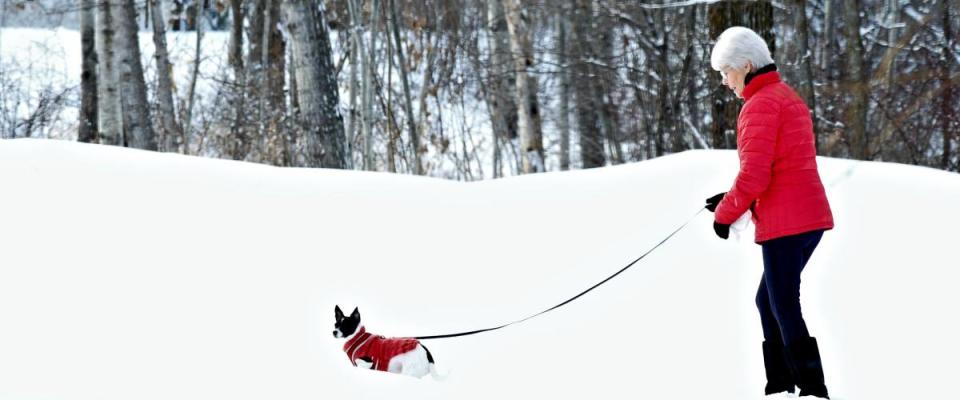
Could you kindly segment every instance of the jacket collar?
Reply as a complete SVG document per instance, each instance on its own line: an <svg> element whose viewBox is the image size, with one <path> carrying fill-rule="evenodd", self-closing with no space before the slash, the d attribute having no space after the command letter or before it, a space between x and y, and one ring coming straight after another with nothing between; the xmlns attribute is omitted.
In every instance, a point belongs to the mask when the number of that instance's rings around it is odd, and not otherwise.
<svg viewBox="0 0 960 400"><path fill-rule="evenodd" d="M762 87L772 83L780 82L780 77L775 64L770 64L768 65L748 74L745 78L745 87L742 93L744 100L748 100L754 94Z"/></svg>
<svg viewBox="0 0 960 400"><path fill-rule="evenodd" d="M351 339L348 340L344 345L344 351L349 354L353 353L356 349L364 344L371 334L367 333L364 326L361 326Z"/></svg>

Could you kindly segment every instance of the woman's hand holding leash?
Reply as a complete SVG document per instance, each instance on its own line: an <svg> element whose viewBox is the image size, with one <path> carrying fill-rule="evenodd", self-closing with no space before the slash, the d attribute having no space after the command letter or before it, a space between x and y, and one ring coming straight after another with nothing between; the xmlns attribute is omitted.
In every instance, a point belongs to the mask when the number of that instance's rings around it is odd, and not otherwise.
<svg viewBox="0 0 960 400"><path fill-rule="evenodd" d="M722 192L707 199L705 208L710 212L714 212L722 199L725 196L726 192ZM714 221L713 226L715 232L720 238L724 239L728 239L730 231L730 224L722 224Z"/></svg>

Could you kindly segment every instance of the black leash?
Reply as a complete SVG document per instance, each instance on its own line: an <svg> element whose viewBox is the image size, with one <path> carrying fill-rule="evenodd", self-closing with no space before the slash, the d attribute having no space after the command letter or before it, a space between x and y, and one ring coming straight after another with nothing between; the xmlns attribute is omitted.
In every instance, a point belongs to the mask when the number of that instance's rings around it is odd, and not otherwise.
<svg viewBox="0 0 960 400"><path fill-rule="evenodd" d="M498 326L489 328L457 333L438 335L412 337L415 339L422 340L449 338L472 335L501 329L516 324L521 323L561 307L577 299L609 281L622 273L634 265L672 238L676 234L696 218L706 208L699 208L701 209L688 220L653 247L636 259L612 275L580 293L565 301L543 311L519 320Z"/></svg>

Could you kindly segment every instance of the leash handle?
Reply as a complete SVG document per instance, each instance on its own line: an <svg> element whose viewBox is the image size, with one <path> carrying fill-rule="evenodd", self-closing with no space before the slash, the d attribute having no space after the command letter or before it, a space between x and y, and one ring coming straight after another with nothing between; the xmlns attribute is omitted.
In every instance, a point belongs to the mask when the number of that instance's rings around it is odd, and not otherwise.
<svg viewBox="0 0 960 400"><path fill-rule="evenodd" d="M657 244L621 269L608 277L587 289L561 303L535 314L529 316L522 319L494 327L463 332L447 334L411 337L414 339L423 340L449 338L472 335L501 329L512 325L521 323L552 311L570 303L606 283L627 270L668 241L675 235L684 228L705 210L702 206L693 216L672 232Z"/></svg>

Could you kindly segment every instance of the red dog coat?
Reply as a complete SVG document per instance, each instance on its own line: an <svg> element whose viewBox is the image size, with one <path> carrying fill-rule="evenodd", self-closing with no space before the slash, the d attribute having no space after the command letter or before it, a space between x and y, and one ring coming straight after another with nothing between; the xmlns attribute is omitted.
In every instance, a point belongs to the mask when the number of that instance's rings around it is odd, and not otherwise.
<svg viewBox="0 0 960 400"><path fill-rule="evenodd" d="M372 360L374 364L373 369L381 371L387 371L390 361L396 356L414 350L419 344L416 339L402 338L386 338L382 336L369 334L365 331L365 327L360 327L359 331L349 340L345 343L344 350L354 366L357 366L357 360L366 358Z"/></svg>

